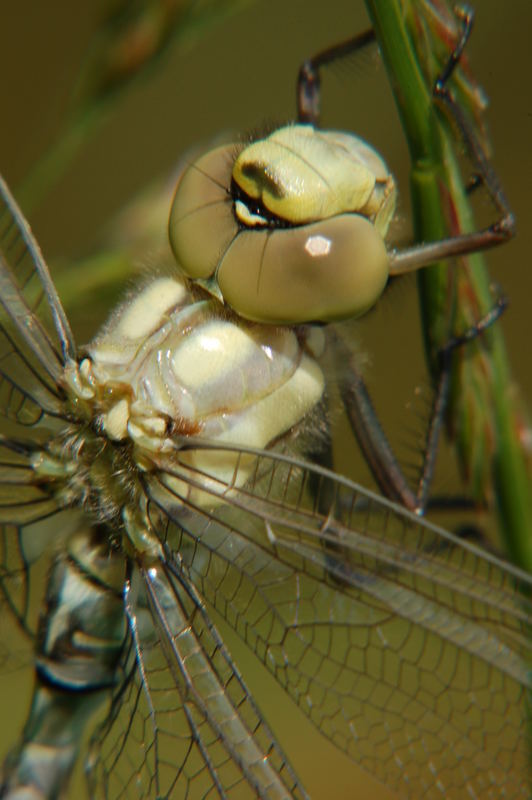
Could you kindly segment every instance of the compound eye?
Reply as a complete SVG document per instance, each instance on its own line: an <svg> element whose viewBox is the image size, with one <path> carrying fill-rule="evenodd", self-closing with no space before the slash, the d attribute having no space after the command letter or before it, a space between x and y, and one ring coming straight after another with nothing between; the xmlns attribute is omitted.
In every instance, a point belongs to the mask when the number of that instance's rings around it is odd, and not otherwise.
<svg viewBox="0 0 532 800"><path fill-rule="evenodd" d="M254 231L242 231L229 247L220 264L217 275L218 284L225 301L243 317L264 323L295 324L316 321L326 322L360 316L375 304L386 284L388 276L388 256L384 241L371 222L358 214L344 214L327 220L296 228Z"/></svg>
<svg viewBox="0 0 532 800"><path fill-rule="evenodd" d="M249 145L235 158L236 144L219 147L203 155L187 169L177 187L169 222L170 243L179 265L189 278L196 280L243 317L265 323L292 324L360 316L376 302L388 279L388 258L383 238L395 206L395 186L383 161L367 144L347 134L315 131L311 126L295 126L280 129L264 140Z"/></svg>
<svg viewBox="0 0 532 800"><path fill-rule="evenodd" d="M233 211L233 199L230 194L231 176L234 160L235 144L220 147L208 152L188 167L177 186L171 210L169 222L169 237L171 246L177 261L187 276L193 279L208 279L214 275L221 257L239 231Z"/></svg>

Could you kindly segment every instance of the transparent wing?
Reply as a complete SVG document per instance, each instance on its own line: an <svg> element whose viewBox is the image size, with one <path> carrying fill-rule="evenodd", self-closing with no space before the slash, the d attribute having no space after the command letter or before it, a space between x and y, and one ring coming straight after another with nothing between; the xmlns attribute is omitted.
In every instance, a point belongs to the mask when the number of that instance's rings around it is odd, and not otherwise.
<svg viewBox="0 0 532 800"><path fill-rule="evenodd" d="M53 497L52 492L44 482L39 483L36 475L33 457L38 448L35 444L0 436L0 523L11 523L19 525L25 525L36 522L48 516L58 508L58 503Z"/></svg>
<svg viewBox="0 0 532 800"><path fill-rule="evenodd" d="M199 594L212 604L245 640L322 733L382 781L411 796L460 797L466 790L476 797L526 797L529 766L527 714L531 578L492 555L416 517L332 473L277 455L212 448L208 457L223 460L231 480L221 480L193 465L201 462L187 449L156 475L145 476L153 524L163 528L165 544L180 555Z"/></svg>
<svg viewBox="0 0 532 800"><path fill-rule="evenodd" d="M68 323L39 248L21 212L4 181L0 178L0 413L23 425L33 425L42 418L43 414L62 415L62 396L58 386L66 359L75 358L75 347Z"/></svg>
<svg viewBox="0 0 532 800"><path fill-rule="evenodd" d="M57 510L57 504L49 490L36 478L34 458L42 442L49 438L56 424L55 417L64 416L64 396L59 384L65 362L75 356L75 347L68 324L40 250L23 215L2 178L0 176L0 415L11 421L0 429L0 607L8 606L24 631L33 632L30 623L30 598L31 576L49 538L41 531L37 537L33 526L45 520ZM14 434L20 432L21 439L14 438ZM27 428L32 427L30 440ZM11 422L19 423L16 430Z"/></svg>
<svg viewBox="0 0 532 800"><path fill-rule="evenodd" d="M180 563L169 556L167 563L140 569L142 584L134 600L130 589L126 603L131 635L123 660L124 674L129 675L115 695L109 717L93 739L89 763L90 796L121 798L225 797L236 792L238 797L304 798L304 794L266 724L260 715L245 685Z"/></svg>
<svg viewBox="0 0 532 800"><path fill-rule="evenodd" d="M52 493L46 489L46 485L37 483L32 461L34 446L25 442L0 438L0 608L6 606L13 614L22 629L27 633L34 635L33 625L30 621L31 613L30 586L42 586L42 580L36 580L31 576L39 569L38 562L50 542L50 530L46 530L46 521L58 511L58 504ZM63 521L54 520L52 528L53 537L57 540Z"/></svg>

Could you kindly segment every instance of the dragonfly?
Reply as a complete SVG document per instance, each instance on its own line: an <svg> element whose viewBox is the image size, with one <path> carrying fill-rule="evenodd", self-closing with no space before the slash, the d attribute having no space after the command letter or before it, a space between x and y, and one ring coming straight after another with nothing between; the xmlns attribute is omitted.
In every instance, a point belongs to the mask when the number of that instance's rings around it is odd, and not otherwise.
<svg viewBox="0 0 532 800"><path fill-rule="evenodd" d="M305 121L234 152L208 151L181 178L171 211L170 238L183 272L153 276L114 312L106 326L84 350L78 348L38 244L6 183L0 183L1 408L7 423L1 434L1 586L4 604L35 640L36 682L32 707L21 739L5 760L1 796L64 797L85 731L96 709L107 700L107 712L92 732L85 761L90 797L307 797L306 793L241 675L209 612L213 608L253 651L318 729L342 750L383 781L409 796L527 796L528 755L526 717L530 576L473 543L303 457L323 435L324 372L320 360L328 345L324 329L307 323L361 314L376 301L389 273L439 256L441 244L394 255L383 244L396 190L383 160L355 136L323 133ZM293 208L272 211L255 190L264 186L263 154L285 145L289 138L309 164L307 144L323 159L346 149L357 179L355 235L366 243L358 265L376 267L365 297L340 292L327 306L300 306L296 290L285 313L266 292L257 307L253 292L234 293L246 276L208 272L217 232L248 248L240 232L269 235L272 214L294 214ZM190 209L209 208L197 176L223 192L223 208L237 232L209 217L209 236L198 242ZM31 586L49 537L57 540L37 631L31 625ZM341 213L336 207L324 226L304 237L325 254ZM465 238L450 246L464 252L480 243ZM484 232L483 245L502 238L494 226ZM234 266L262 264L250 252ZM307 221L281 231L300 233Z"/></svg>

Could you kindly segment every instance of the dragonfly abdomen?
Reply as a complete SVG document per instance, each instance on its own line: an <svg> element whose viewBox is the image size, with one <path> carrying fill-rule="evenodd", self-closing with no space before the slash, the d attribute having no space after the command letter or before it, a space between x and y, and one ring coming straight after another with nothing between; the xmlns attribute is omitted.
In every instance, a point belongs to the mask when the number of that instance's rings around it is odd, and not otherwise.
<svg viewBox="0 0 532 800"><path fill-rule="evenodd" d="M108 545L108 533L102 528L96 527L79 532L70 539L68 550L57 557L53 564L38 629L36 655L36 677L30 712L20 742L6 759L0 796L9 799L61 797L65 789L77 756L81 738L90 717L108 696L111 688L124 677L118 670L118 661L126 634L126 626L122 596L126 562L123 555Z"/></svg>

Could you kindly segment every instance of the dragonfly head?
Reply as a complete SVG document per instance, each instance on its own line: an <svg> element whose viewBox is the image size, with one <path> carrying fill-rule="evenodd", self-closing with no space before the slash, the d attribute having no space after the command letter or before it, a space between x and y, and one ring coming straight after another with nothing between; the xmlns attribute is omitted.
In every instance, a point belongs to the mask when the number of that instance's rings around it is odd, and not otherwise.
<svg viewBox="0 0 532 800"><path fill-rule="evenodd" d="M170 242L178 263L188 277L201 283L243 317L264 323L293 324L317 321L323 322L360 316L375 304L387 282L389 261L384 239L395 208L395 183L380 155L358 137L342 132L318 130L309 125L289 125L237 151L235 144L214 148L192 163L183 175L176 190L169 221Z"/></svg>

